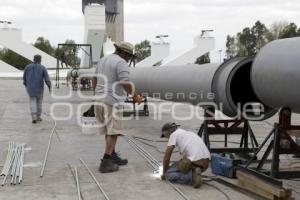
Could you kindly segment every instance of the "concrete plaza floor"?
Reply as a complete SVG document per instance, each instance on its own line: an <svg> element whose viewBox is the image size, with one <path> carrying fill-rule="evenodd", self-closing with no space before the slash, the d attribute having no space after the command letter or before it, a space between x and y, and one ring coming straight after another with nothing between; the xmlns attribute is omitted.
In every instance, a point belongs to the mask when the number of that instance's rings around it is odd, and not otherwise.
<svg viewBox="0 0 300 200"><path fill-rule="evenodd" d="M102 174L97 171L104 149L104 136L99 134L95 129L89 130L84 129L78 125L78 117L89 105L85 105L80 109L82 104L91 102L91 100L80 96L76 93L71 93L70 98L53 98L45 90L43 123L32 124L29 109L28 97L20 80L0 80L0 171L5 161L9 141L13 141L26 144L24 179L22 185L12 186L8 184L0 188L0 199L11 200L21 199L26 200L47 200L51 199L70 200L77 199L76 186L67 164L71 164L78 167L79 173L79 178L83 195L85 200L105 199L79 160L80 157L85 161L93 172L111 200L140 200L157 199L164 200L183 199L180 195L165 182L154 176L152 168L148 164L123 138L119 138L117 150L121 152L121 156L129 158L129 165L120 168L118 172L110 174ZM150 107L150 116L131 119L126 122L124 134L151 139L148 143L158 148L154 148L148 144L139 143L157 159L161 162L166 142L154 142L159 140L160 130L162 124L169 121L173 121L172 116L173 112L170 106L164 108L161 112L154 114L154 106ZM195 189L189 186L177 185L191 200L207 199L218 200L226 199L223 193L205 183L200 189ZM52 106L54 116L69 119L57 121L57 130L60 140L54 135L45 171L44 177L40 178L40 172L52 127L54 123L51 117L47 116L50 112ZM271 125L276 121L276 116L266 121L251 123L259 142L261 142L271 129ZM247 196L221 184L212 181L208 184L215 185L229 196L231 200L253 199ZM177 120L183 128L197 132L202 120L196 118L186 120ZM189 115L191 107L187 105L178 105L174 111L177 116L185 117ZM296 191L293 194L296 199L300 199L300 195L296 193L300 191L300 182L294 181L283 181L286 185ZM283 159L288 166L299 166L300 161L286 155ZM64 84L59 90L55 89L53 93L60 96L71 92ZM295 114L294 123L300 123L300 116ZM151 101L152 105L162 105L161 101ZM171 160L176 160L180 157L177 152ZM230 142L238 142L238 138L232 138ZM212 176L210 169L204 175ZM90 92L84 92L84 95L90 95ZM4 177L0 177L1 182Z"/></svg>

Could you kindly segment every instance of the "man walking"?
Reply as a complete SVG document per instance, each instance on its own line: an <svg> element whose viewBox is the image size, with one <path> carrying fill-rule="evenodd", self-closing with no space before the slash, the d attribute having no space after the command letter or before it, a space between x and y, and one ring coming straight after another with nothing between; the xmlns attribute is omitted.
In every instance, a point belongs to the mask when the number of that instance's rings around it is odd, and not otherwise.
<svg viewBox="0 0 300 200"><path fill-rule="evenodd" d="M183 184L188 184L193 185L196 189L202 185L202 177L201 173L205 171L208 167L210 158L210 153L206 146L200 137L195 133L178 128L179 125L172 123L166 123L162 128L162 136L160 137L165 137L169 139L163 162L163 171L162 180L167 179L171 182ZM169 167L171 155L176 145L177 146L183 158Z"/></svg>
<svg viewBox="0 0 300 200"><path fill-rule="evenodd" d="M30 98L30 107L32 119L32 123L36 123L42 121L41 115L42 113L42 106L44 87L44 80L47 85L50 93L51 93L51 82L46 68L42 65L41 64L41 56L39 55L35 55L34 58L34 62L31 64L27 65L24 71L23 78L23 83L26 88L28 94Z"/></svg>
<svg viewBox="0 0 300 200"><path fill-rule="evenodd" d="M133 94L133 88L129 80L130 69L129 68L128 62L131 61L134 55L134 48L132 44L126 42L122 42L115 45L116 49L115 53L107 56L101 59L96 69L95 73L97 77L93 77L93 86L95 93L95 98L96 102L94 108L97 121L100 128L100 133L105 135L106 145L105 152L99 168L99 172L106 173L118 171L120 165L127 165L127 159L123 159L116 153L115 148L117 142L118 136L122 135L123 124L122 121L123 112L122 111L124 103L128 94L133 95L136 102L141 103L141 96Z"/></svg>

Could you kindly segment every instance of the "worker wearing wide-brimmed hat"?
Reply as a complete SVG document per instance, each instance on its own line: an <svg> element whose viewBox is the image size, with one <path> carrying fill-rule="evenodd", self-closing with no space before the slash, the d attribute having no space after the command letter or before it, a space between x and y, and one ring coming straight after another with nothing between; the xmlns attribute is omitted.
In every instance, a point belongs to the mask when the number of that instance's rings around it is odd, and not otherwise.
<svg viewBox="0 0 300 200"><path fill-rule="evenodd" d="M132 84L129 79L130 70L128 63L134 56L134 46L126 41L115 44L116 52L103 58L99 62L95 72L96 77L93 78L93 86L95 93L95 113L101 134L104 134L106 142L105 152L98 170L103 173L118 171L120 165L127 165L127 159L123 159L115 152L115 148L118 136L123 135L123 123L122 119L123 113L122 105L125 101L128 94L133 95L135 101L138 103L142 102L142 97L134 93Z"/></svg>
<svg viewBox="0 0 300 200"><path fill-rule="evenodd" d="M178 127L180 126L175 123L165 123L162 128L162 133L161 137L168 138L168 143L163 162L163 172L162 179L167 179L172 182L178 183L191 184L196 188L200 187L202 184L202 178L201 173L205 171L208 167L210 158L210 153L208 149L200 137L196 134L190 131L187 131ZM182 159L169 166L171 156L173 151L176 146L177 146L182 156Z"/></svg>

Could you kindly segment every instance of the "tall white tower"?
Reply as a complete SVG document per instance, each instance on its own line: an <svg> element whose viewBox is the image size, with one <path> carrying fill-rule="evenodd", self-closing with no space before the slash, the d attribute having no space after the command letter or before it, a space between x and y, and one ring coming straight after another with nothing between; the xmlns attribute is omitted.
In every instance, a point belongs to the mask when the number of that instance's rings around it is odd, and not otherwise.
<svg viewBox="0 0 300 200"><path fill-rule="evenodd" d="M119 42L124 40L124 9L123 0L82 0L82 10L85 18L85 22L84 43L93 45L92 46L93 65L97 63L102 55L103 45L106 40L106 38L110 38L113 42ZM81 63L81 67L89 67L89 55L83 54L82 62Z"/></svg>
<svg viewBox="0 0 300 200"><path fill-rule="evenodd" d="M86 5L84 8L84 15L85 21L84 19L85 24L84 29L84 43L87 44L91 44L92 46L92 55L93 61L92 59L93 64L96 64L99 60L102 53L102 48L105 38L106 31L105 12L105 5L103 4L92 4L90 5ZM84 52L81 63L81 67L89 67L90 56L85 53ZM88 48L85 48L86 52L90 52Z"/></svg>

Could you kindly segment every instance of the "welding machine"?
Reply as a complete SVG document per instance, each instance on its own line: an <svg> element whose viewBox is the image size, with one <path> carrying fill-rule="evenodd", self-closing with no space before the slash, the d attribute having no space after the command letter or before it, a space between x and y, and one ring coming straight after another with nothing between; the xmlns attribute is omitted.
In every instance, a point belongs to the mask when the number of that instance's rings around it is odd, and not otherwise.
<svg viewBox="0 0 300 200"><path fill-rule="evenodd" d="M212 173L223 176L231 178L234 178L235 176L235 167L240 164L242 163L242 161L238 159L234 159L236 158L232 155L234 154L212 154L211 159L211 165Z"/></svg>

